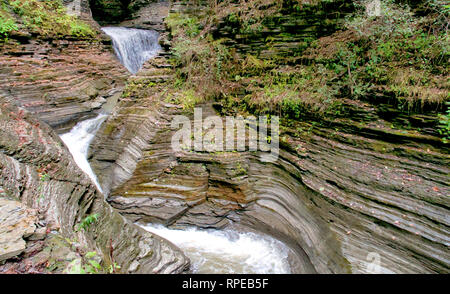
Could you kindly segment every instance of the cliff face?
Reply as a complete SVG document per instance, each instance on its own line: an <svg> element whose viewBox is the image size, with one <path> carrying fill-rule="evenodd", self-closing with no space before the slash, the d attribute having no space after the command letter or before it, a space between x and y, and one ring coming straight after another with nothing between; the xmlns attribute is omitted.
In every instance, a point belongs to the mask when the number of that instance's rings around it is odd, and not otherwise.
<svg viewBox="0 0 450 294"><path fill-rule="evenodd" d="M110 39L104 39L95 31L97 40L88 36L60 35L64 28L58 27L53 31L30 27L20 19L24 14L33 16L33 10L27 10L32 6L47 13L45 17L62 18L67 16L53 14L42 4L30 1L15 10L8 6L2 6L3 12L17 19L17 31L10 32L8 39L0 48L0 122L1 126L0 153L0 199L1 231L0 271L15 273L46 272L78 272L83 271L137 273L179 273L188 270L189 260L171 243L139 228L118 214L104 200L104 196L78 167L66 147L57 134L67 131L79 121L96 115L97 111L109 111L120 96L128 73L111 52ZM86 1L65 1L71 13L80 16L91 23L90 10ZM95 260L100 263L100 268L88 268L92 252L96 253ZM78 24L77 19L67 18L74 25Z"/></svg>
<svg viewBox="0 0 450 294"><path fill-rule="evenodd" d="M234 223L272 234L292 248L292 267L294 272L311 273L350 272L367 273L374 254L380 257L382 272L415 273L449 272L450 258L448 253L449 229L448 149L434 131L429 131L436 114L405 114L388 104L340 97L341 113L318 118L305 112L306 119L287 119L282 123L280 160L272 164L262 163L256 154L245 152L214 153L172 152L170 142L173 132L169 124L176 114L189 114L188 102L173 97L186 97L185 86L192 86L200 101L208 101L203 87L210 86L223 91L204 104L199 104L205 115L246 113L240 106L245 105L251 110L255 110L247 100L256 87L268 87L267 80L258 80L265 70L283 73L302 70L300 61L309 58L296 41L303 40L303 33L286 35L289 25L304 27L300 23L292 25L292 19L303 19L299 17L276 15L267 20L268 32L248 32L245 38L234 32L229 17L213 21L216 27L191 24L208 8L176 2L171 7L171 12L179 15L170 19L172 30L172 53L183 56L175 72L162 57L149 62L138 77L131 79L113 114L102 127L92 145L92 165L108 195L108 201L124 215L133 220L160 222L173 227L191 225L207 228L223 228ZM217 64L221 61L222 77L227 77L227 65L223 58L210 59L194 37L207 30L242 56L249 54L270 60L267 67L263 60L249 63L250 57L242 63L253 70L253 77L236 76L236 70L241 64L232 64L232 81L217 78ZM307 35L324 42L341 27L337 18L325 33L319 29ZM270 28L271 20L282 18L280 32ZM267 37L271 35L278 45L267 51ZM413 128L404 126L405 118L413 123ZM187 34L180 36L179 32L184 25ZM181 45L190 43L193 50L186 49ZM223 51L215 43L211 50ZM292 62L300 63L297 68L290 68ZM174 87L182 79L182 87ZM236 81L245 85L243 90ZM228 93L233 86L237 91ZM200 71L204 66L209 72Z"/></svg>
<svg viewBox="0 0 450 294"><path fill-rule="evenodd" d="M128 116L116 114L106 122L92 147L92 165L100 176L102 185L110 191L108 201L124 215L133 220L147 222L159 222L175 227L191 225L207 228L223 228L232 223L242 224L274 235L292 247L296 257L292 259L294 271L306 273L349 272L367 272L368 253L374 252L380 255L383 270L401 273L448 272L448 256L447 249L448 223L447 198L448 188L446 184L448 155L432 151L422 151L400 144L385 143L382 139L369 138L362 133L355 134L318 127L308 136L288 136L279 160L274 164L261 163L258 155L246 153L204 154L188 152L174 154L171 150L171 137L175 131L170 129L170 117L183 111L173 105L164 104L153 110L148 109L151 98L141 98L130 105L120 104L121 112ZM396 154L379 152L379 146L389 146ZM215 113L209 106L203 110L207 115ZM413 140L405 139L411 144L418 144Z"/></svg>
<svg viewBox="0 0 450 294"><path fill-rule="evenodd" d="M169 1L161 0L90 0L89 2L93 17L98 23L104 26L113 24L123 26L151 29L155 29L159 31L164 30L161 17L168 14L163 10L167 10L169 5Z"/></svg>
<svg viewBox="0 0 450 294"><path fill-rule="evenodd" d="M45 122L60 132L68 131L79 121L93 116L95 111L99 111L108 101L113 102L122 91L127 73L111 53L111 47L95 42L88 41L56 40L48 41L35 39L23 44L13 44L2 46L0 60L2 67L0 71L1 93L13 98L23 107L32 112Z"/></svg>
<svg viewBox="0 0 450 294"><path fill-rule="evenodd" d="M294 273L365 273L374 255L380 256L381 271L401 273L448 273L450 268L449 241L449 151L435 130L437 105L432 111L406 113L397 107L398 102L384 92L372 92L374 100L356 99L359 69L364 67L349 58L354 51L339 50L334 43L368 44L343 27L343 15L354 9L346 0L320 6L308 5L300 1L245 1L258 7L258 16L228 0L212 8L207 1L175 1L169 6L165 1L64 1L73 11L90 21L90 4L94 18L105 23L165 31L162 21L171 12L168 22L171 40L163 34L161 44L170 50L149 61L137 75L130 77L114 57L106 38L100 42L72 37L46 38L30 33L12 35L13 42L1 48L0 90L1 104L0 168L0 215L21 229L16 232L1 226L0 231L8 236L8 252L0 254L2 260L16 256L31 261L35 271L49 270L46 262L65 261L59 272L75 259L84 259L75 252L97 251L107 265L120 264L122 272L157 273L177 273L185 270L189 262L173 244L133 226L130 221L157 222L174 227L193 226L221 229L234 224L271 234L291 247L290 262ZM280 160L270 164L261 161L257 153L244 152L204 153L171 151L171 138L175 131L169 125L177 114L192 115L186 93L194 92L204 115L272 114L279 109L282 115ZM55 133L68 130L78 121L96 114L100 110L111 110L111 115L102 126L91 146L89 158L107 198L107 204L88 178L80 171ZM316 104L303 103L312 97L323 99L319 108L328 103L340 106L319 117L312 111ZM269 103L272 95L265 96L275 81L275 89L292 89L290 93L279 91L276 97L297 96L278 105ZM7 262L0 270L27 272L23 262ZM94 224L76 232L79 224L96 213L98 217ZM434 86L432 81L424 86L433 93L441 93L443 85ZM326 61L339 59L331 70ZM203 21L204 16L217 15L210 21ZM71 260L63 260L69 253Z"/></svg>
<svg viewBox="0 0 450 294"><path fill-rule="evenodd" d="M48 240L57 235L71 239L82 252L97 251L106 263L105 267L114 262L120 264L123 272L169 273L183 271L187 264L186 258L171 244L136 227L119 215L104 201L104 197L77 166L61 140L48 126L36 119L28 111L16 107L13 100L2 97L1 104L1 138L0 147L2 151L0 158L1 170L0 185L4 194L8 198L22 203L36 213L36 226L47 228L43 231L49 233ZM83 222L86 217L95 213L99 217L94 225L78 230L76 225ZM34 230L22 233L25 238L31 236ZM15 252L16 256L23 252ZM45 239L45 235L39 238Z"/></svg>

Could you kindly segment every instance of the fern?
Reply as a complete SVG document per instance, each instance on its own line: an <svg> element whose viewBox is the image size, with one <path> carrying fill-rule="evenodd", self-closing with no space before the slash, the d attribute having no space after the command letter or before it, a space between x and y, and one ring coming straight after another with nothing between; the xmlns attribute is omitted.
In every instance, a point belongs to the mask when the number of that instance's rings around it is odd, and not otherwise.
<svg viewBox="0 0 450 294"><path fill-rule="evenodd" d="M81 230L81 229L86 230L94 223L98 221L98 214L94 214L87 216L81 223L77 225L76 233L77 232Z"/></svg>

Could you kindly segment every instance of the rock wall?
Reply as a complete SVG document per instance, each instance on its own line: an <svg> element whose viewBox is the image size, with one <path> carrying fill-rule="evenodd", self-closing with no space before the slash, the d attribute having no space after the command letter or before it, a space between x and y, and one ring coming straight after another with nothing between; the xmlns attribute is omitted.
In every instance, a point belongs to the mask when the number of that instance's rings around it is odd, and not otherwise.
<svg viewBox="0 0 450 294"><path fill-rule="evenodd" d="M124 21L142 18L142 22L149 22L159 26L161 25L161 21L153 18L154 16L159 17L158 9L162 6L168 6L168 1L154 0L89 0L89 2L93 17L97 22L103 26L122 23Z"/></svg>
<svg viewBox="0 0 450 294"><path fill-rule="evenodd" d="M27 111L16 106L13 99L1 96L0 123L1 127L0 142L0 184L2 188L1 209L2 219L8 219L9 214L18 213L19 209L8 209L7 206L27 207L34 211L35 219L29 218L31 223L24 227L24 231L13 230L21 236L13 236L21 244L19 249L5 257L3 250L0 255L4 259L20 254L24 248L20 237L26 238L33 234L36 227L45 227L48 234L60 234L66 238L74 239L90 251L94 250L101 254L106 265L116 262L121 266L121 271L125 273L178 273L187 269L189 262L183 254L172 244L137 227L119 215L104 201L104 197L95 187L87 176L78 168L64 144L49 126L36 119ZM84 230L77 230L76 226L89 214L98 214L97 223ZM1 222L1 230L8 229L8 222ZM12 201L4 201L5 197ZM34 222L38 223L34 228Z"/></svg>
<svg viewBox="0 0 450 294"><path fill-rule="evenodd" d="M104 143L100 150L98 142L93 148L93 167L114 166L114 172L106 174L102 171L104 185L111 188L109 199L112 205L132 220L159 222L173 226L193 225L206 228L222 228L233 222L246 225L258 230L270 233L292 246L297 258L294 268L296 272L346 272L363 273L368 271L369 253L377 253L381 258L381 267L384 272L410 273L449 272L448 241L448 187L445 180L448 170L448 155L400 146L393 147L406 153L384 154L374 150L381 142L361 135L341 133L335 140L323 135L331 130L320 129L309 139L293 138L285 147L278 162L270 165L259 162L259 157L248 153L210 154L185 153L175 154L170 150L171 131L169 126L170 116L178 111L172 106L164 105L138 122L115 115L106 123L97 140ZM412 159L404 154L417 154ZM113 186L109 183L108 178L112 178ZM112 127L120 122L120 128ZM132 108L121 108L125 112ZM132 137L122 135L134 133Z"/></svg>
<svg viewBox="0 0 450 294"><path fill-rule="evenodd" d="M310 42L323 36L330 35L339 28L346 15L354 10L353 2L348 0L326 1L285 1L267 1L257 7L242 8L243 4L239 2L218 8L218 17L215 28L212 28L214 38L222 38L227 46L234 48L241 54L251 54L260 58L267 58L300 57L301 53L309 46ZM270 12L274 5L280 6L272 13ZM253 14L246 18L244 14ZM265 15L258 18L258 14Z"/></svg>
<svg viewBox="0 0 450 294"><path fill-rule="evenodd" d="M89 3L89 0L63 0L63 4L67 9L67 13L73 15L80 17L82 19L87 20L91 20L92 18L92 14Z"/></svg>
<svg viewBox="0 0 450 294"><path fill-rule="evenodd" d="M167 103L174 71L162 56L149 62L139 76L129 80L129 88L119 102L113 114L101 128L91 148L91 163L112 206L133 221L156 222L175 227L190 225L206 228L222 228L235 223L271 234L289 245L292 250L292 266L295 273L364 273L372 271L369 265L373 256L380 256L381 272L408 273L448 273L450 265L449 244L449 188L447 183L449 160L448 150L436 136L390 129L386 115L376 107L345 99L341 100L350 110L347 117L329 121L325 119L319 124L291 120L281 134L283 138L280 160L273 164L262 163L256 153L218 153L172 152L170 142L173 132L169 124L175 115L186 113L181 107ZM208 103L202 107L206 116L217 113ZM196 9L178 4L178 9Z"/></svg>
<svg viewBox="0 0 450 294"><path fill-rule="evenodd" d="M16 100L20 105L33 113L42 120L60 132L68 131L79 121L91 117L105 105L116 100L122 91L128 73L113 54L108 38L104 40L105 44L95 41L55 40L49 40L30 39L22 43L11 43L4 46L0 49L0 84L1 82L0 93Z"/></svg>

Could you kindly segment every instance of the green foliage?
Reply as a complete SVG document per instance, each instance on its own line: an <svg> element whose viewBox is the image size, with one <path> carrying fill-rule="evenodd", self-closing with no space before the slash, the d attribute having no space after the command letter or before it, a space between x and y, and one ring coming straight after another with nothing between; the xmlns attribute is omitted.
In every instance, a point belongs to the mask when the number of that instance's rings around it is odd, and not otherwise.
<svg viewBox="0 0 450 294"><path fill-rule="evenodd" d="M81 230L86 230L93 224L98 221L99 214L93 214L88 216L84 219L83 219L81 223L77 225L77 229L76 230L77 232Z"/></svg>
<svg viewBox="0 0 450 294"><path fill-rule="evenodd" d="M332 35L304 42L311 45L306 51L299 49L301 60L280 54L273 56L267 54L240 56L228 45L227 40L214 40L208 29L217 26L217 19L232 34L248 34L250 38L261 38L258 28L276 20L273 15L285 8L280 1L239 1L239 5L226 0L219 4L218 10L214 10L209 18L198 15L193 18L184 14L171 14L166 21L172 33L172 62L176 69L175 83L178 93L169 96L170 101L182 104L185 109L192 109L195 104L211 98L219 101L224 108L223 112L239 110L256 114L277 114L296 119L304 117L344 117L351 109L346 102L348 98L379 103L376 99L386 99L401 111L421 110L428 106L437 106L447 99L450 85L447 79L450 43L445 27L432 32L428 30L434 16L416 14L408 5L392 0L381 1L381 16L371 17L366 14L364 1L355 1L357 12L345 19L343 24L344 30L338 31ZM272 41L289 40L289 33L267 34L263 48L270 48ZM436 0L436 13L445 16L448 12L448 7ZM303 1L297 6L302 9Z"/></svg>
<svg viewBox="0 0 450 294"><path fill-rule="evenodd" d="M22 21L24 28L46 37L56 37L71 36L79 38L93 38L96 34L94 30L86 23L74 16L66 14L66 9L60 0L49 1L29 0L7 0L8 5L12 10Z"/></svg>
<svg viewBox="0 0 450 294"><path fill-rule="evenodd" d="M450 141L450 101L445 102L447 106L447 110L445 114L443 114L439 115L439 120L438 131L443 137L443 139L442 139L444 143L449 143Z"/></svg>
<svg viewBox="0 0 450 294"><path fill-rule="evenodd" d="M43 182L47 181L49 179L49 175L46 173L42 174L40 176L40 181Z"/></svg>
<svg viewBox="0 0 450 294"><path fill-rule="evenodd" d="M69 22L70 28L70 35L74 36L78 38L90 38L96 35L90 26L90 25L81 21L80 21L74 20L76 21L71 21Z"/></svg>
<svg viewBox="0 0 450 294"><path fill-rule="evenodd" d="M407 5L400 5L390 0L381 2L381 16L371 17L366 15L364 1L354 2L362 8L354 15L347 17L345 24L349 30L335 33L332 37L317 40L306 53L314 57L316 63L322 64L328 69L334 71L335 75L330 77L340 96L350 97L354 99L373 99L373 93L382 91L386 94L395 98L391 100L402 110L419 110L425 105L438 105L447 99L450 84L445 78L448 74L448 63L450 56L450 44L448 35L444 29L432 34L427 27L430 17L417 17Z"/></svg>
<svg viewBox="0 0 450 294"><path fill-rule="evenodd" d="M185 15L182 15L178 13L170 13L168 17L165 20L168 27L172 30L172 34L178 35L182 32L189 37L194 37L198 36L200 32L200 28L199 19L196 17L189 17Z"/></svg>
<svg viewBox="0 0 450 294"><path fill-rule="evenodd" d="M100 273L107 272L99 263L100 258L97 257L97 252L93 251L87 253L81 258L75 259L69 264L67 268L66 273L71 274L96 274Z"/></svg>
<svg viewBox="0 0 450 294"><path fill-rule="evenodd" d="M320 65L315 68L310 66L285 67L282 72L277 68L259 73L259 76L245 79L249 84L246 89L252 92L243 98L245 99L239 103L245 102L249 110L256 113L261 114L275 113L293 118L300 118L306 115L320 116L330 112L336 104L334 96L338 93L334 85L328 82L333 75L332 71ZM252 63L257 64L256 58L252 57ZM242 72L243 77L249 74ZM254 71L250 69L251 75Z"/></svg>
<svg viewBox="0 0 450 294"><path fill-rule="evenodd" d="M204 100L201 96L197 95L193 89L187 89L189 90L184 90L178 93L172 94L168 96L167 101L171 103L174 103L182 105L185 110L189 111L193 111L194 107L198 104L204 101Z"/></svg>
<svg viewBox="0 0 450 294"><path fill-rule="evenodd" d="M243 175L247 175L248 172L247 169L244 168L240 162L238 162L236 168L237 174L235 175L239 176Z"/></svg>
<svg viewBox="0 0 450 294"><path fill-rule="evenodd" d="M115 273L122 268L115 262L109 266L108 271L111 274Z"/></svg>
<svg viewBox="0 0 450 294"><path fill-rule="evenodd" d="M0 40L2 39L6 39L11 32L17 30L18 30L18 26L13 18L5 11L0 10Z"/></svg>
<svg viewBox="0 0 450 294"><path fill-rule="evenodd" d="M137 97L150 89L156 85L155 83L144 78L135 78L128 80L128 81L122 95L123 98L132 98Z"/></svg>

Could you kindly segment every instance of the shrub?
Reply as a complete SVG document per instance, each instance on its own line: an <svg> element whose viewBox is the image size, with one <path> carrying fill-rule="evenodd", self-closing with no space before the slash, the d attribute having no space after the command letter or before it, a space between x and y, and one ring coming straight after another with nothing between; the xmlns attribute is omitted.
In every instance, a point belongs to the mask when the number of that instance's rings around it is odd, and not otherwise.
<svg viewBox="0 0 450 294"><path fill-rule="evenodd" d="M75 16L67 14L66 9L60 0L50 1L26 0L7 0L12 10L22 21L25 28L33 32L46 37L54 37L71 36L79 38L91 38L96 35L95 31L86 23L80 20Z"/></svg>
<svg viewBox="0 0 450 294"><path fill-rule="evenodd" d="M447 110L445 114L443 114L439 115L439 122L438 129L439 133L443 136L443 139L442 139L444 143L449 143L450 141L450 102L448 101L446 102L447 108Z"/></svg>
<svg viewBox="0 0 450 294"><path fill-rule="evenodd" d="M93 214L88 216L84 219L83 219L81 223L77 225L77 227L76 231L85 230L90 227L93 223L97 222L99 214Z"/></svg>
<svg viewBox="0 0 450 294"><path fill-rule="evenodd" d="M4 39L8 37L11 31L18 30L18 26L15 21L15 20L10 17L5 13L1 13L1 10L0 13L0 39Z"/></svg>

